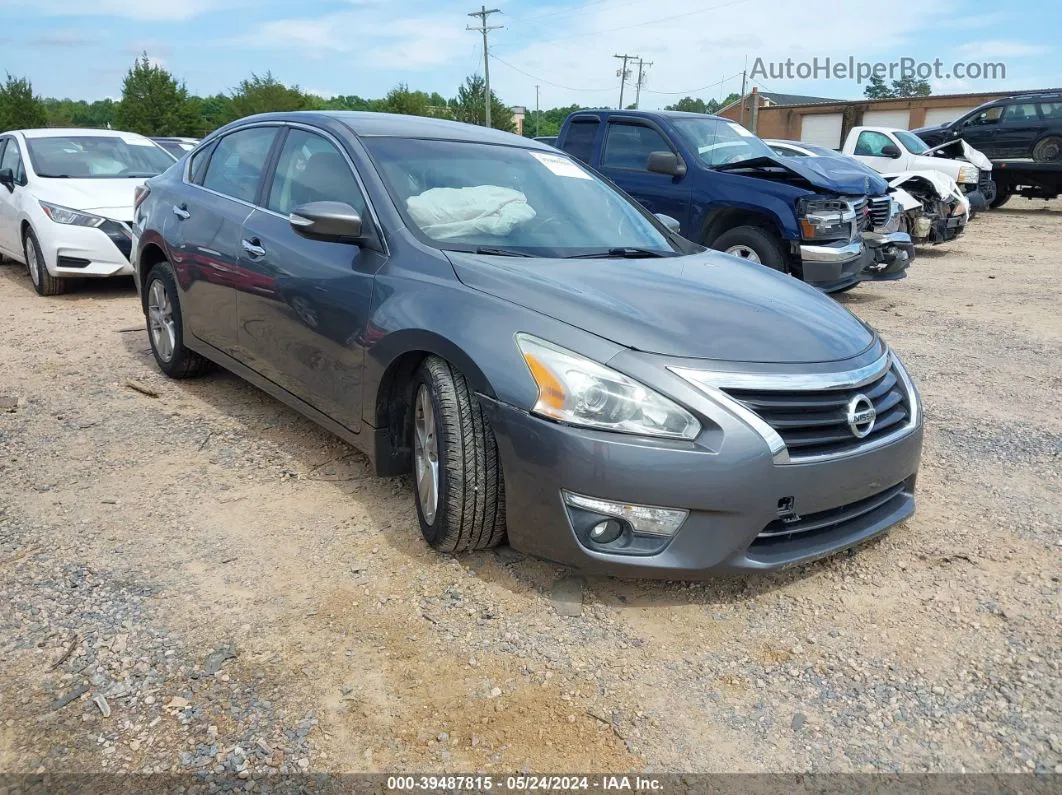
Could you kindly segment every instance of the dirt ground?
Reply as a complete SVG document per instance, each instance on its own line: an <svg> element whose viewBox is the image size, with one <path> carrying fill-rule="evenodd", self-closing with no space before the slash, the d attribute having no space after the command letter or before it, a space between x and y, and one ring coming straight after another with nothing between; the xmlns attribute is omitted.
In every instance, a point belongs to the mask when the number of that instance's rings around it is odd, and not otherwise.
<svg viewBox="0 0 1062 795"><path fill-rule="evenodd" d="M252 386L222 371L194 381L170 382L154 366L131 282L91 283L59 298L39 298L21 266L0 267L0 771L226 771L253 782L272 771L1062 771L1062 495L1062 204L1019 200L974 220L963 239L921 251L906 281L860 287L840 300L881 332L908 364L924 396L927 428L917 515L881 540L813 565L753 579L689 584L587 578L581 616L558 616L552 587L567 571L508 550L450 558L431 552L419 536L409 480L374 478L362 456ZM130 380L158 394L154 398L126 386Z"/></svg>

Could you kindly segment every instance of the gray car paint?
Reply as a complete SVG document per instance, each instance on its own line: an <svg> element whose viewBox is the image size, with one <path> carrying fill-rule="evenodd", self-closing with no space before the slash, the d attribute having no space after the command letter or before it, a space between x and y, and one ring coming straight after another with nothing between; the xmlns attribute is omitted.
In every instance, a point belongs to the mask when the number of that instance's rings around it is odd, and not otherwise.
<svg viewBox="0 0 1062 795"><path fill-rule="evenodd" d="M794 495L810 511L871 495L887 481L913 483L921 446L921 427L888 447L823 464L775 466L763 440L738 418L720 410L666 368L713 360L725 369L777 372L842 372L870 362L884 350L874 334L846 310L796 280L713 253L661 259L611 259L555 262L441 252L408 230L353 129L363 133L432 136L553 150L514 136L430 120L388 122L384 115L299 113L252 117L224 128L202 144L249 123L296 124L314 128L337 141L363 181L379 249L304 240L247 208L246 224L212 260L202 252L218 248L219 235L195 240L190 224L174 235L171 208L184 203L195 216L212 216L215 195L182 180L184 162L154 180L137 223L136 280L141 286L152 258L167 257L178 272L187 343L318 422L367 453L382 475L409 469L408 438L392 416L396 395L389 390L395 375L424 354L441 355L464 374L493 419L503 463L511 543L534 554L600 571L666 576L776 567L836 550L888 528L913 510L913 496L887 518L821 545L770 561L750 559L745 548L774 513L779 496ZM518 331L533 334L632 375L695 412L706 429L695 442L670 442L566 427L528 414L538 392L513 338ZM604 497L695 509L690 521L662 554L637 560L588 552L577 543L560 501L561 486ZM319 294L325 286L327 322L311 328L291 307L290 296ZM247 262L232 246L249 233L283 256L271 265ZM203 260L238 270L237 278L215 280L201 270ZM218 223L236 223L237 210Z"/></svg>

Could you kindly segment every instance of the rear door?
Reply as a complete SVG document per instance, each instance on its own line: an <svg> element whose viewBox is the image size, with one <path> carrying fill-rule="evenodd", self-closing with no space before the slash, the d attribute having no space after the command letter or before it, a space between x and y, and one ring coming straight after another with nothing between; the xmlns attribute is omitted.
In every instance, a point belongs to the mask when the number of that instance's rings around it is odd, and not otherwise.
<svg viewBox="0 0 1062 795"><path fill-rule="evenodd" d="M374 275L383 263L382 245L364 245L310 240L297 235L287 219L294 208L313 201L337 201L351 205L362 217L366 231L375 229L364 192L350 161L334 138L320 130L294 125L287 130L257 209L244 223L241 243L243 247L241 269L249 276L237 293L240 347L249 365L262 375L351 430L358 432L361 420L362 378L365 350L364 334L371 308Z"/></svg>
<svg viewBox="0 0 1062 795"><path fill-rule="evenodd" d="M279 126L256 126L241 129L225 135L205 154L206 162L193 158L190 167L190 182L180 185L171 209L174 221L167 220L167 236L173 248L174 265L182 292L181 306L185 328L197 338L238 359L236 288L246 279L241 269L243 224L251 212Z"/></svg>
<svg viewBox="0 0 1062 795"><path fill-rule="evenodd" d="M1007 104L1001 117L995 141L999 157L1010 158L1031 158L1034 144L1046 129L1046 123L1039 111L1037 102Z"/></svg>
<svg viewBox="0 0 1062 795"><path fill-rule="evenodd" d="M609 118L599 160L598 169L652 212L665 214L679 221L683 233L689 232L691 188L692 180L688 173L682 177L651 172L645 167L650 153L659 151L678 153L661 130L648 121L619 118Z"/></svg>

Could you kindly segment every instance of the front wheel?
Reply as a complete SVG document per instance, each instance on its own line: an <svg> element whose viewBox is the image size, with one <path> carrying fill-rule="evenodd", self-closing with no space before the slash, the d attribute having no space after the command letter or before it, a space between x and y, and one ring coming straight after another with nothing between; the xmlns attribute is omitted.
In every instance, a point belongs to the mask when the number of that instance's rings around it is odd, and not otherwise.
<svg viewBox="0 0 1062 795"><path fill-rule="evenodd" d="M50 274L45 263L45 259L38 240L32 229L27 229L23 241L25 258L31 281L37 293L42 296L53 296L61 294L66 291L68 284L67 280L55 277Z"/></svg>
<svg viewBox="0 0 1062 795"><path fill-rule="evenodd" d="M777 271L786 272L786 258L778 237L768 230L755 226L741 226L725 232L714 240L709 247L741 258L751 263L764 265Z"/></svg>
<svg viewBox="0 0 1062 795"><path fill-rule="evenodd" d="M440 551L457 552L485 549L499 544L505 539L505 506L503 478L495 438L484 413L463 376L442 359L433 356L426 359L416 373L413 384L412 435L416 505L422 533L429 544Z"/></svg>
<svg viewBox="0 0 1062 795"><path fill-rule="evenodd" d="M1009 189L998 187L997 188L995 195L990 203L990 208L995 209L1001 207L1008 202L1013 195Z"/></svg>

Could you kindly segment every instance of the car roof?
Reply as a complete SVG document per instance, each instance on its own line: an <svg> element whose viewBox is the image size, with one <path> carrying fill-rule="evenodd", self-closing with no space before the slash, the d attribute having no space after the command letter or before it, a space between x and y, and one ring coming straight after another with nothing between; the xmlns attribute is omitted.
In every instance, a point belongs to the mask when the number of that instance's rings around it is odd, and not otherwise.
<svg viewBox="0 0 1062 795"><path fill-rule="evenodd" d="M358 137L391 137L446 140L503 144L536 149L554 153L555 149L532 139L503 131L445 119L363 111L296 111L292 112L261 114L244 118L222 129L227 130L253 123L266 121L281 122L286 121L325 124L330 122L342 124Z"/></svg>
<svg viewBox="0 0 1062 795"><path fill-rule="evenodd" d="M141 138L149 140L145 137L135 133L95 128L72 128L43 128L16 130L11 132L18 132L27 138L37 138L83 136L114 137L124 138L131 137Z"/></svg>
<svg viewBox="0 0 1062 795"><path fill-rule="evenodd" d="M610 109L584 109L586 110L575 111L574 114L590 114L613 115L651 119L662 117L672 119L697 118L708 118L726 121L731 121L717 115L682 111L660 110L632 110Z"/></svg>

